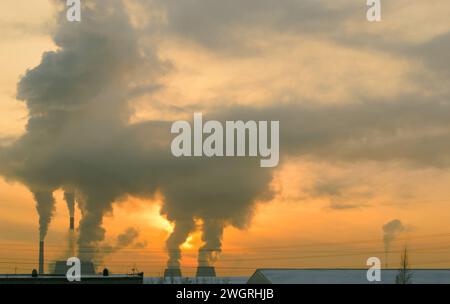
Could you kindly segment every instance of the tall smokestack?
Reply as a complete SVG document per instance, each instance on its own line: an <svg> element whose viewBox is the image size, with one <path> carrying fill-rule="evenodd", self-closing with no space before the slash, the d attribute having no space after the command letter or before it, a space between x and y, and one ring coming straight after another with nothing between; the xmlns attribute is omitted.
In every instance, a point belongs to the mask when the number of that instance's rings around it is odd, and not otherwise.
<svg viewBox="0 0 450 304"><path fill-rule="evenodd" d="M44 274L44 242L42 239L39 244L39 274Z"/></svg>
<svg viewBox="0 0 450 304"><path fill-rule="evenodd" d="M70 230L73 231L74 231L74 216L70 216Z"/></svg>

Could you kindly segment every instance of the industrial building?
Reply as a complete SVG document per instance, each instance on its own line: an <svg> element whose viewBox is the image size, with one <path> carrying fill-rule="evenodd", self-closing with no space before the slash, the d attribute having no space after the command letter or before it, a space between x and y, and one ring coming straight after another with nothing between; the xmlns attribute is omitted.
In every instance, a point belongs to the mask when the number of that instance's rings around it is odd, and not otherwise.
<svg viewBox="0 0 450 304"><path fill-rule="evenodd" d="M89 276L94 275L96 274L96 270L93 262L89 261L81 261L81 275L84 276ZM54 265L54 267L53 274L58 275L66 275L71 266L67 266L67 262L65 261L56 261Z"/></svg>
<svg viewBox="0 0 450 304"><path fill-rule="evenodd" d="M197 269L196 273L196 277L216 277L216 272L214 267L210 266L199 266Z"/></svg>
<svg viewBox="0 0 450 304"><path fill-rule="evenodd" d="M196 272L196 277L199 278L211 278L216 277L216 272L214 267L212 266L198 266ZM178 267L169 267L165 269L164 274L164 278L177 278L182 277L182 273L180 268Z"/></svg>
<svg viewBox="0 0 450 304"><path fill-rule="evenodd" d="M399 271L395 269L391 269L381 270L381 282L369 282L367 279L367 269L258 269L248 280L247 284L395 284L396 278ZM409 269L410 273L412 274L411 281L412 284L450 284L450 269Z"/></svg>
<svg viewBox="0 0 450 304"><path fill-rule="evenodd" d="M143 284L143 274L129 275L108 275L110 276L94 275L82 276L80 282L69 282L65 275L41 275L35 276L31 275L0 275L0 284Z"/></svg>

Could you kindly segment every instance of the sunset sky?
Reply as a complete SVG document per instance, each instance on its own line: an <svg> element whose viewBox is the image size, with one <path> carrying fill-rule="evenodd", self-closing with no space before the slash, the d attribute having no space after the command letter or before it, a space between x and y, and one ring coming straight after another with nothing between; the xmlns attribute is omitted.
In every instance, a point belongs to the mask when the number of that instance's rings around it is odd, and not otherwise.
<svg viewBox="0 0 450 304"><path fill-rule="evenodd" d="M236 183L245 179L253 192L270 177L264 187L273 194L267 199L252 194L247 213L228 220L222 238L222 251L215 265L220 276L250 275L256 267L366 268L366 259L376 255L386 264L383 226L394 220L402 221L401 229L395 232L387 263L389 267L398 267L401 251L406 245L410 252L412 266L417 268L450 268L450 1L382 0L382 22L370 23L366 19L366 0L115 0L94 8L92 1L85 1L92 14L77 26L57 19L59 5L47 0L2 0L0 5L0 149L7 149L36 125L29 124L30 117L38 119L46 110L59 104L40 105L30 108L37 93L28 87L34 81L48 84L43 67L37 80L31 76L22 87L24 98L18 98L19 81L31 69L39 67L45 52L63 52L65 46L86 68L77 63L69 67L80 67L80 75L95 64L108 67L105 73L118 73L98 80L98 88L112 79L108 85L118 91L98 93L100 97L87 106L105 115L94 115L100 129L76 135L75 144L83 145L83 138L100 134L100 142L109 135L100 125L110 112L109 95L122 95L115 82L127 81L124 87L131 91L123 94L128 109L123 113L130 127L152 121L191 119L194 111L229 118L235 108L241 117L252 118L252 113L279 120L288 129L281 134L281 162L275 170L228 167L204 177L187 172L170 186L166 180L149 196L122 193L115 198L112 211L107 210L102 225L106 232L99 246L115 245L118 236L131 227L139 232L133 244L112 253L104 253L98 260L114 272L129 272L134 266L148 275L161 275L168 259L164 245L174 226L162 211L165 198L180 199L180 195L173 190L215 184L209 179L218 176L218 196L241 188L232 181L245 171ZM32 192L22 181L25 179L13 173L7 157L0 157L0 273L29 272L38 265L39 219ZM118 57L109 56L107 47L101 63L82 56L97 56L94 48L84 52L78 43L74 47L69 40L83 41L82 33L90 32L89 19L99 15L101 25L112 23L112 30L92 27L92 31L107 38L132 36L138 42L137 54L145 53L146 67L127 70L129 65L142 65L131 60L122 62L133 49L131 46L111 53L115 56L122 56L117 68L113 67ZM46 263L63 258L68 246L68 211L60 188L54 194L56 206L46 238ZM198 250L202 245L201 220L196 219L196 227L182 246L181 268L185 274L195 274ZM75 100L85 95L85 87L73 87L74 92L80 93L69 100L75 106L60 103L67 111L78 111ZM40 154L48 150L36 142L27 148L24 155ZM122 10L128 21L117 21L118 29L108 10ZM69 129L92 117L76 120L71 116L61 125ZM119 22L129 22L130 28L122 32ZM58 69L63 79L74 71ZM176 168L176 158L161 164ZM82 218L81 211L77 207L76 223ZM58 161L74 154L58 154ZM177 170L168 168L167 179ZM111 158L121 167L121 158ZM218 208L228 208L219 199ZM93 86L97 85L97 78L93 78Z"/></svg>

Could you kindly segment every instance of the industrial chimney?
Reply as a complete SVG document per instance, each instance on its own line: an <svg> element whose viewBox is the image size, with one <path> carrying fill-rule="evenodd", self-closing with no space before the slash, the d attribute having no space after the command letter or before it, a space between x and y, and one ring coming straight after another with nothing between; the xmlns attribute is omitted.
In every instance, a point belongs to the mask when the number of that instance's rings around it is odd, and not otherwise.
<svg viewBox="0 0 450 304"><path fill-rule="evenodd" d="M44 274L44 242L42 239L39 244L39 274Z"/></svg>
<svg viewBox="0 0 450 304"><path fill-rule="evenodd" d="M73 231L74 231L74 218L72 215L70 218L70 230Z"/></svg>
<svg viewBox="0 0 450 304"><path fill-rule="evenodd" d="M215 268L211 266L198 266L197 268L196 277L216 277L216 275Z"/></svg>

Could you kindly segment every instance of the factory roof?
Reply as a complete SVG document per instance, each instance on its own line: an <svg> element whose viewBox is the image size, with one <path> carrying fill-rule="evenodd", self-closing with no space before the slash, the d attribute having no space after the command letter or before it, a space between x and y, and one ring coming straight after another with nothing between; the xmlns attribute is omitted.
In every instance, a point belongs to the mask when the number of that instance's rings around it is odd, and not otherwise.
<svg viewBox="0 0 450 304"><path fill-rule="evenodd" d="M394 284L397 275L399 271L395 269L391 269L381 270L381 282L369 282L367 279L367 269L257 269L247 282L250 284L337 284L368 284L372 283L387 284ZM416 284L450 284L450 269L409 269L410 273L412 274L411 283Z"/></svg>
<svg viewBox="0 0 450 304"><path fill-rule="evenodd" d="M20 274L2 274L0 277L0 284L62 284L69 283L67 279L64 275L40 275L36 277L32 277L32 275ZM80 283L93 284L128 284L126 283L135 284L143 284L143 275L112 274L108 276L96 275L82 275Z"/></svg>

